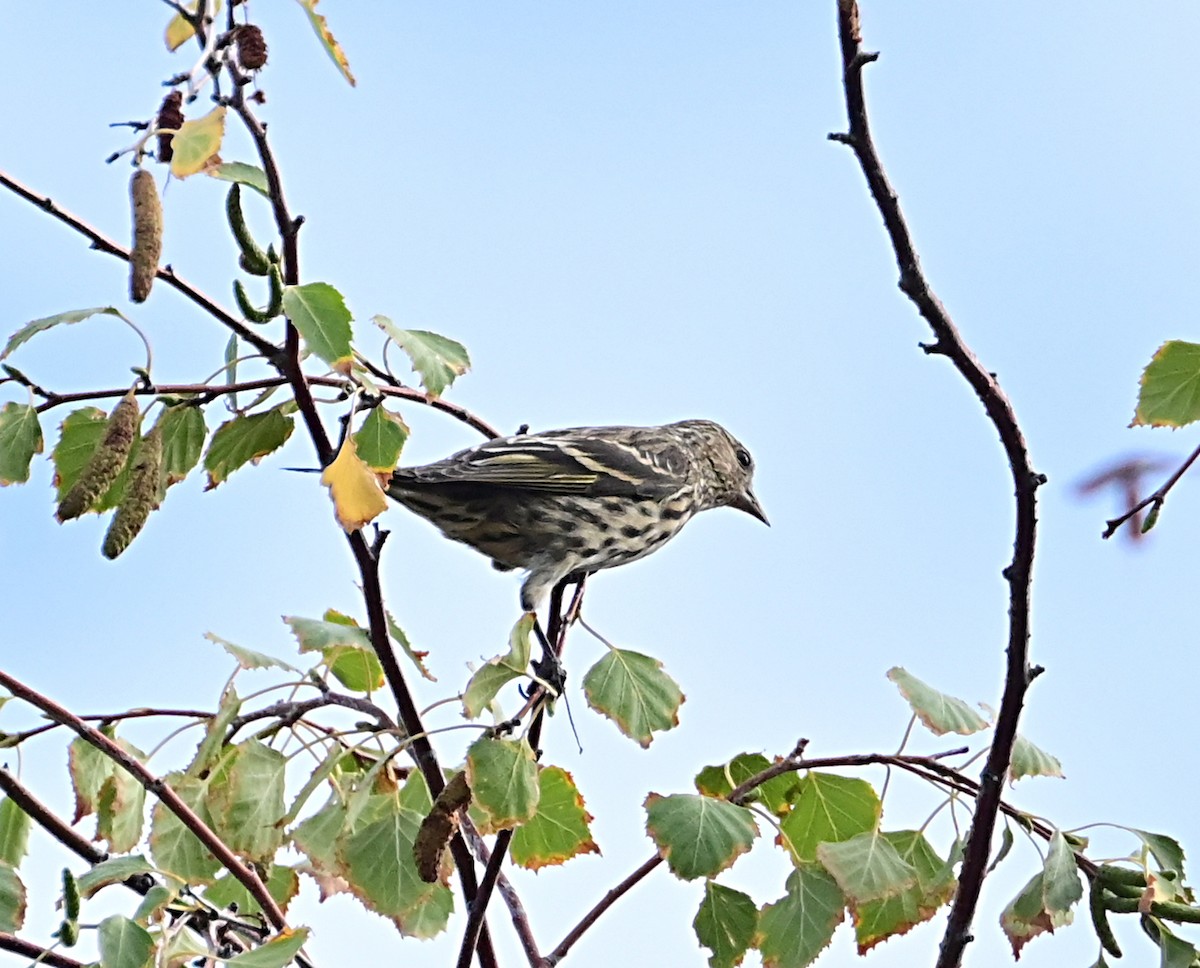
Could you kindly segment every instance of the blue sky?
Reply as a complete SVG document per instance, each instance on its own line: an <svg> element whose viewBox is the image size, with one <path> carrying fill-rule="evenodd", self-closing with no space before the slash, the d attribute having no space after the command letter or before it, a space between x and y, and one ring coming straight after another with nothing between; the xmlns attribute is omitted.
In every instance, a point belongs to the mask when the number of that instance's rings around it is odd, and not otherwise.
<svg viewBox="0 0 1200 968"><path fill-rule="evenodd" d="M1004 456L974 396L947 364L918 350L928 331L896 288L893 258L850 152L825 137L845 125L832 3L385 4L322 4L360 82L353 90L336 74L294 5L257 5L270 48L264 113L302 229L302 274L338 286L365 333L375 312L464 341L475 364L449 395L502 429L717 418L753 450L770 529L729 510L704 515L653 558L600 576L588 591L587 618L615 642L659 656L687 694L680 727L642 753L571 694L583 753L560 718L543 745L581 784L604 855L517 879L545 948L649 852L640 804L646 793L686 791L697 769L747 749L783 754L803 735L814 755L894 749L906 725L906 707L883 673L897 664L958 697L999 705L1012 513ZM1182 458L1195 434L1128 429L1140 370L1165 338L1196 339L1196 90L1188 59L1171 53L1200 27L1195 5L864 4L865 45L883 52L866 76L875 135L931 280L969 342L1013 398L1043 487L1031 658L1048 669L1032 690L1023 732L1061 759L1068 779L1023 781L1009 798L1065 828L1105 819L1197 840L1190 691L1200 669L1190 634L1199 504L1185 479L1144 547L1098 538L1112 503L1079 503L1072 485L1097 465L1130 451ZM6 590L2 666L78 710L212 704L230 668L203 632L281 655L292 647L279 615L358 609L352 564L317 479L280 470L313 459L301 435L281 454L206 494L198 477L178 486L127 555L111 564L97 554L105 522L53 523L49 463L38 461L31 484L0 493L0 577ZM2 167L119 239L127 233L127 166L102 161L131 138L108 123L149 116L161 96L159 80L192 64L162 50L163 5L12 5L0 85L8 93ZM517 612L516 581L397 508L384 573L391 607L442 678L429 703L466 679L465 663L499 652ZM68 309L126 301L126 267L9 194L0 196L0 330ZM606 966L617 948L644 963L703 964L689 926L700 891L659 871L585 937L567 963ZM235 253L221 214L226 186L198 178L167 186L165 261L226 303ZM119 325L95 321L37 338L13 361L35 379L62 391L125 382L141 350ZM163 287L132 314L153 338L158 381L192 381L219 367L226 333ZM320 910L307 889L294 918L322 928L311 950L327 966L350 944L416 965L446 965L458 937L397 947L391 928L341 898ZM970 958L976 966L1009 963L995 919L1037 860L1025 843L986 887ZM413 406L406 462L430 460L475 441L470 429ZM1028 947L1022 965L1090 964L1096 945L1085 923ZM939 802L924 790L895 781L884 808L889 828L919 824ZM763 902L777 897L784 867L762 850L728 879ZM941 920L873 953L876 965L929 963ZM22 766L46 799L66 796L56 738ZM567 649L575 687L601 647L578 634ZM845 928L819 964L858 963ZM490 920L510 964L520 960L499 905ZM1120 931L1138 964L1152 959L1131 924ZM1133 843L1102 835L1100 853L1124 853ZM955 744L919 734L913 749L930 752ZM251 161L248 143L234 138L223 156ZM45 924L53 877L37 887Z"/></svg>

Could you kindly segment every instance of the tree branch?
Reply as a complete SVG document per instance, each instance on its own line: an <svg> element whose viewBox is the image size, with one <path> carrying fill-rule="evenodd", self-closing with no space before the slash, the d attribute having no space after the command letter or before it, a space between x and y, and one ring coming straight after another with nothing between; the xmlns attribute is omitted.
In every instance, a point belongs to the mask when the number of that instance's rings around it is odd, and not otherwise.
<svg viewBox="0 0 1200 968"><path fill-rule="evenodd" d="M93 866L106 860L109 855L96 847L43 804L5 768L0 768L0 788L15 804L54 838L74 853Z"/></svg>
<svg viewBox="0 0 1200 968"><path fill-rule="evenodd" d="M227 327L269 359L277 357L280 351L278 346L263 338L193 285L177 275L169 265L157 268L156 276L185 296L215 319ZM29 188L5 172L0 171L0 184L90 239L94 249L117 257L128 262L131 258L130 250L111 239L77 216L58 205L49 198Z"/></svg>
<svg viewBox="0 0 1200 968"><path fill-rule="evenodd" d="M863 68L879 55L862 51L857 0L837 0L838 24L849 131L829 136L851 148L858 160L893 247L899 270L899 285L934 332L934 343L924 346L926 353L946 356L978 396L1003 445L1013 479L1016 502L1016 521L1013 558L1003 573L1009 584L1009 626L1005 686L993 739L982 777L979 796L956 891L936 968L956 968L971 937L969 933L986 869L1000 799L1002 779L1007 771L1027 689L1040 670L1028 666L1031 579L1036 537L1036 490L1046 479L1034 470L1012 405L996 380L966 344L923 273L896 194L884 170L870 133L863 84Z"/></svg>
<svg viewBox="0 0 1200 968"><path fill-rule="evenodd" d="M563 939L545 959L545 968L554 968L592 924L610 907L663 862L663 858L656 853L641 865L616 886L607 892L604 896Z"/></svg>
<svg viewBox="0 0 1200 968"><path fill-rule="evenodd" d="M1153 518L1161 508L1167 495L1187 472L1200 455L1200 447L1197 447L1174 473L1154 492L1119 516L1106 521L1106 526L1101 538L1108 539L1124 524L1148 506L1155 505L1148 520L1152 524Z"/></svg>
<svg viewBox="0 0 1200 968"><path fill-rule="evenodd" d="M6 932L0 932L0 950L7 950L32 959L38 965L47 965L53 968L88 968L83 963L44 948Z"/></svg>
<svg viewBox="0 0 1200 968"><path fill-rule="evenodd" d="M287 923L278 905L254 870L243 864L222 840L179 796L172 788L111 739L87 724L68 710L0 669L0 684L12 694L36 707L52 719L63 724L117 763L176 815L180 820L236 879L250 892L276 931L287 929Z"/></svg>

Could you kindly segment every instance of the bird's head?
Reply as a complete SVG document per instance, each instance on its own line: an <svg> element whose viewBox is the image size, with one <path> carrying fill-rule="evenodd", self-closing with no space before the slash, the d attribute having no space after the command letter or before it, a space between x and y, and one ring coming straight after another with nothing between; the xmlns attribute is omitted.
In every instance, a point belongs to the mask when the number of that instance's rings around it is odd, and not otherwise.
<svg viewBox="0 0 1200 968"><path fill-rule="evenodd" d="M754 462L748 449L716 422L702 420L687 420L675 425L685 435L693 438L703 501L709 507L730 506L743 511L769 525L768 519L752 489Z"/></svg>

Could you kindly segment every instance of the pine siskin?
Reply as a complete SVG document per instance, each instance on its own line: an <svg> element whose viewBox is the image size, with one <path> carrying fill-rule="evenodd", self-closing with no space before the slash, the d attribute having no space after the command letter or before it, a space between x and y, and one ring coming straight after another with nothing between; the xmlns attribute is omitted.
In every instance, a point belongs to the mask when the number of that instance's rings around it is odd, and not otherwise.
<svg viewBox="0 0 1200 968"><path fill-rule="evenodd" d="M448 538L465 543L488 556L498 570L525 569L528 573L521 590L521 607L532 612L554 585L568 576L585 575L644 557L666 544L696 512L723 506L738 508L767 523L767 518L751 489L754 464L748 450L719 425L707 420L687 420L656 427L583 427L496 439L428 465L395 470L387 492L400 503L435 524Z"/></svg>

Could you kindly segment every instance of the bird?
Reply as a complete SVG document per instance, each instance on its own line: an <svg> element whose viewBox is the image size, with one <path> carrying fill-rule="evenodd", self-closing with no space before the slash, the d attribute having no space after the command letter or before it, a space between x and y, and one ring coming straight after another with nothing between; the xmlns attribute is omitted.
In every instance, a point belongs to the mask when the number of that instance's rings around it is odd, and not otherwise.
<svg viewBox="0 0 1200 968"><path fill-rule="evenodd" d="M690 418L661 426L578 427L497 438L426 465L396 468L385 490L397 502L434 524L448 538L465 544L488 556L499 571L522 569L527 573L520 590L520 604L525 612L535 612L549 591L564 578L579 578L640 559L662 547L698 512L727 505L770 524L751 486L755 465L748 449L716 422Z"/></svg>

